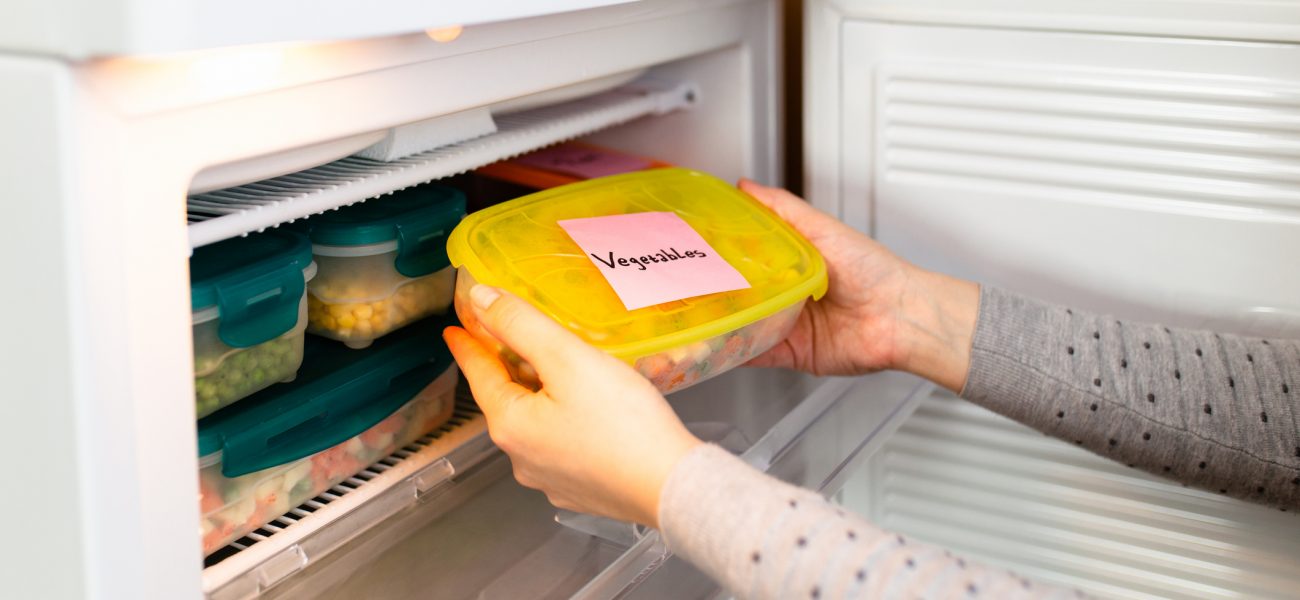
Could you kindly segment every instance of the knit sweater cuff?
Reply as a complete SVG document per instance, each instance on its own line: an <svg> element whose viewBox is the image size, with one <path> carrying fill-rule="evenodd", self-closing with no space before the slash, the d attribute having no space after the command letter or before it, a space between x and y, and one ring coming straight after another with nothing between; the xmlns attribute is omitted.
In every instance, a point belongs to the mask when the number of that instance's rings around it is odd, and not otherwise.
<svg viewBox="0 0 1300 600"><path fill-rule="evenodd" d="M1003 404L1009 401L1019 402L1043 392L1044 380L1021 360L1008 357L1009 349L1021 356L1030 356L1050 350L1042 346L1046 337L1043 332L1052 326L1048 305L1013 294L993 286L981 285L978 317L972 343L969 371L960 396L985 404Z"/></svg>

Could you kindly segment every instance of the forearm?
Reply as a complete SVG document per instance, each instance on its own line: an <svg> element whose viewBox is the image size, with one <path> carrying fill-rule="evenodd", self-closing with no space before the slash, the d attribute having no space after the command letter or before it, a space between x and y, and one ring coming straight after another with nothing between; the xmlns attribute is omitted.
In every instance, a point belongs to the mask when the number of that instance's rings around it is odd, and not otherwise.
<svg viewBox="0 0 1300 600"><path fill-rule="evenodd" d="M741 598L759 598L934 597L1031 598L1076 597L1071 593L1039 584L1005 571L985 568L939 549L881 529L833 505L815 493L785 484L757 471L713 445L694 449L675 469L664 489L660 507L660 526L670 547Z"/></svg>
<svg viewBox="0 0 1300 600"><path fill-rule="evenodd" d="M1300 348L1294 340L1261 340L1135 323L1034 301L986 286L983 291L963 397L1000 413L1116 461L1209 490L1279 507L1300 508L1300 413L1294 384L1300 377Z"/></svg>

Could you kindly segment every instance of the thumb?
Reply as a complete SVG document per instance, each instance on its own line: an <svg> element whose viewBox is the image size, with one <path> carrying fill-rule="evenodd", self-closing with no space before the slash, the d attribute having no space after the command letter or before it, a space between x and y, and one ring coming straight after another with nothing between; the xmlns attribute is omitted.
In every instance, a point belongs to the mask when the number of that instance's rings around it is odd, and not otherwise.
<svg viewBox="0 0 1300 600"><path fill-rule="evenodd" d="M475 314L485 330L507 346L535 368L543 382L575 371L574 365L583 365L602 360L606 355L588 344L526 301L504 290L479 283L470 290L470 298Z"/></svg>
<svg viewBox="0 0 1300 600"><path fill-rule="evenodd" d="M513 382L507 370L495 353L460 327L447 327L443 333L443 337L461 369L470 387L476 401L490 422L496 422L504 413L508 406L519 399L526 397L530 392L523 387Z"/></svg>
<svg viewBox="0 0 1300 600"><path fill-rule="evenodd" d="M839 221L812 206L811 204L785 189L765 186L748 179L741 179L738 184L738 188L774 212L806 238L814 239L825 230L840 225Z"/></svg>

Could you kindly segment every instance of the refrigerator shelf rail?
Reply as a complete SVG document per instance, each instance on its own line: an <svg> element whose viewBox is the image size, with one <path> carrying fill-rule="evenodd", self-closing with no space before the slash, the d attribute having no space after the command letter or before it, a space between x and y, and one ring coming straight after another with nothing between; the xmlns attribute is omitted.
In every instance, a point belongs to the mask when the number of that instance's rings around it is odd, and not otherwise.
<svg viewBox="0 0 1300 600"><path fill-rule="evenodd" d="M696 87L688 83L666 83L650 80L641 80L604 93L551 106L496 117L498 132L386 163L358 157L348 157L313 168L244 185L189 196L187 200L188 233L191 249L263 230L425 182L458 174L481 166L647 116L664 114L689 106L697 100Z"/></svg>
<svg viewBox="0 0 1300 600"><path fill-rule="evenodd" d="M587 600L650 598L711 598L720 593L716 584L671 552L657 531L555 509L542 493L522 487L512 478L509 457L497 453L460 477L439 496L391 517L263 595L269 599L312 598L320 600L387 599L426 597L472 600L513 600L517 598L569 598ZM703 440L715 442L777 478L834 496L844 485L844 474L855 472L934 387L910 374L882 373L859 378L818 379L786 371L744 368L670 395L668 400L688 428Z"/></svg>
<svg viewBox="0 0 1300 600"><path fill-rule="evenodd" d="M498 453L487 434L486 421L469 396L467 387L461 384L457 391L457 405L452 419L441 427L256 531L218 551L207 559L202 578L203 591L210 600L254 599L292 575L321 560L346 543L392 515L421 501L430 500L451 485L453 478Z"/></svg>

